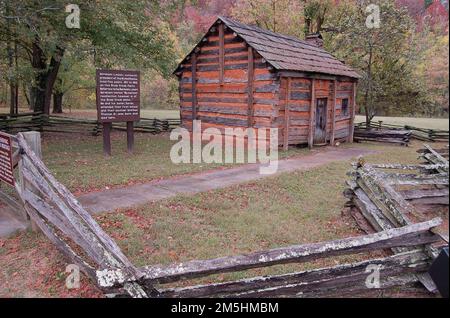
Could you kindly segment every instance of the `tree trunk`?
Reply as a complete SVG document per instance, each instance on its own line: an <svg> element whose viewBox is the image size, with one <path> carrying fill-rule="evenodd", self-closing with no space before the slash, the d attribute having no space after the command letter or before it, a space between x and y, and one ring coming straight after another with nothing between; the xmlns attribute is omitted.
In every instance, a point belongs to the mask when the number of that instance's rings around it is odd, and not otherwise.
<svg viewBox="0 0 450 318"><path fill-rule="evenodd" d="M19 112L19 82L18 75L19 71L18 64L18 48L17 43L15 40L14 47L14 51L15 69L16 74L15 85L15 113L18 114Z"/></svg>
<svg viewBox="0 0 450 318"><path fill-rule="evenodd" d="M44 93L45 89L45 81L46 61L44 53L39 45L39 40L37 37L33 43L32 58L32 65L35 72L35 83L32 88L32 94L30 94L32 98L32 103L34 107L35 112L44 112L45 97Z"/></svg>
<svg viewBox="0 0 450 318"><path fill-rule="evenodd" d="M22 83L22 93L25 98L26 101L29 109L33 109L31 108L31 104L30 97L28 95L27 89L27 85L23 82Z"/></svg>
<svg viewBox="0 0 450 318"><path fill-rule="evenodd" d="M55 52L50 61L50 63L47 68L46 56L39 45L39 40L37 37L33 44L33 67L36 72L36 80L37 86L33 87L34 107L34 112L42 112L48 115L50 112L51 98L54 85L59 69L62 57L64 53L64 49L57 47Z"/></svg>
<svg viewBox="0 0 450 318"><path fill-rule="evenodd" d="M364 98L364 107L365 115L366 127L369 127L370 125L370 119L368 107L368 101L369 89L367 86L365 91Z"/></svg>
<svg viewBox="0 0 450 318"><path fill-rule="evenodd" d="M16 114L16 88L14 84L10 84L10 115L12 115Z"/></svg>
<svg viewBox="0 0 450 318"><path fill-rule="evenodd" d="M372 61L373 57L372 46L369 51L369 57L367 74L368 78L367 81L367 85L364 97L364 105L366 121L366 127L369 127L371 121L373 117L372 112L371 98L372 82Z"/></svg>
<svg viewBox="0 0 450 318"><path fill-rule="evenodd" d="M10 114L13 115L16 113L16 104L17 100L16 95L16 84L14 76L13 78L14 58L14 51L12 47L11 26L10 19L7 19L7 23L6 30L7 38L6 49L7 51L9 72L8 77L10 89ZM10 13L9 6L7 3L6 8L6 14L9 15Z"/></svg>
<svg viewBox="0 0 450 318"><path fill-rule="evenodd" d="M276 1L274 0L272 2L273 18L273 32L277 32L277 24L276 17L277 19L276 12Z"/></svg>
<svg viewBox="0 0 450 318"><path fill-rule="evenodd" d="M47 80L45 92L46 100L45 98L44 111L48 115L50 111L51 97L53 90L54 85L57 78L58 73L62 58L64 53L63 49L58 47L55 56L52 56L50 63L50 66L47 75Z"/></svg>
<svg viewBox="0 0 450 318"><path fill-rule="evenodd" d="M32 86L31 86L28 88L29 92L29 109L33 111L35 110L35 92L35 88Z"/></svg>
<svg viewBox="0 0 450 318"><path fill-rule="evenodd" d="M63 113L62 107L63 93L58 91L53 93L53 113Z"/></svg>

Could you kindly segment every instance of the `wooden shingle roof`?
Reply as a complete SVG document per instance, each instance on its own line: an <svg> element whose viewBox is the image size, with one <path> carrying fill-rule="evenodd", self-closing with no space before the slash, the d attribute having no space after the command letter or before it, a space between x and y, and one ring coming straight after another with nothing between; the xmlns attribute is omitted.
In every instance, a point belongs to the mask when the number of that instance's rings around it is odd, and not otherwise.
<svg viewBox="0 0 450 318"><path fill-rule="evenodd" d="M351 68L323 49L306 42L293 37L277 33L253 26L243 24L225 17L217 18L233 31L255 50L275 69L281 71L293 71L317 73L345 76L353 78L359 78L362 77Z"/></svg>

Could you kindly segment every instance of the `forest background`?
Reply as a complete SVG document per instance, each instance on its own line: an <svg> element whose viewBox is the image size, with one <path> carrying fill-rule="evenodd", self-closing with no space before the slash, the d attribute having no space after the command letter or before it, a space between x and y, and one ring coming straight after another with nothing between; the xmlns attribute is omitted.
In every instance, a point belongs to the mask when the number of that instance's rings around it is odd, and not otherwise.
<svg viewBox="0 0 450 318"><path fill-rule="evenodd" d="M326 50L356 69L362 76L358 88L358 103L361 111L370 119L374 116L448 117L449 68L448 0L178 0L148 1L88 0L77 3L80 15L80 28L68 28L65 21L72 12L66 1L0 0L0 113L11 113L37 111L60 113L78 109L95 109L95 69L100 68L137 69L141 71L141 108L146 109L178 109L178 81L172 73L176 66L201 38L219 15L227 16L242 22L303 39L307 34L321 32ZM365 23L368 15L366 9L371 3L380 6L380 28L368 28Z"/></svg>

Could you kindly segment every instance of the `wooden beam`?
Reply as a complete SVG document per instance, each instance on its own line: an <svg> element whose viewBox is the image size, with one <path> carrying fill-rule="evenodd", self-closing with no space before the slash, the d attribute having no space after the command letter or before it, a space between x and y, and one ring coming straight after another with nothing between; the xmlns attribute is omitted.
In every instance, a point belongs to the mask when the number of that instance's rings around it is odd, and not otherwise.
<svg viewBox="0 0 450 318"><path fill-rule="evenodd" d="M30 148L36 155L39 159L42 159L41 140L41 134L38 132L34 131L30 131L28 132L22 132L22 134L25 140L28 144Z"/></svg>
<svg viewBox="0 0 450 318"><path fill-rule="evenodd" d="M388 218L397 226L404 226L412 223L407 214L418 215L414 207L410 204L396 191L392 187L386 180L385 176L381 174L371 167L364 166L357 170L359 178L357 180L358 185L365 191L367 195L377 206L383 213Z"/></svg>
<svg viewBox="0 0 450 318"><path fill-rule="evenodd" d="M337 97L337 82L335 79L333 82L333 99L331 117L331 135L330 142L331 146L334 146L335 144L335 137L336 117L336 107L337 101L336 103Z"/></svg>
<svg viewBox="0 0 450 318"><path fill-rule="evenodd" d="M219 26L219 79L220 85L223 85L224 83L224 41L225 43L224 36L224 25L222 22Z"/></svg>
<svg viewBox="0 0 450 318"><path fill-rule="evenodd" d="M392 289L394 287L409 287L419 282L418 276L422 273L426 272L427 265L422 262L417 272L412 269L395 268L383 269L381 278L379 282L379 287L375 290L372 288L367 288L366 283L368 274L354 273L348 275L334 280L317 281L310 284L304 284L301 282L297 284L292 284L234 294L228 295L225 297L234 298L273 298L278 297L323 298L328 297L335 298L360 296L366 294L373 295L382 290ZM416 272L418 274L405 274L395 275L395 271Z"/></svg>
<svg viewBox="0 0 450 318"><path fill-rule="evenodd" d="M30 132L22 132L22 137L23 135L24 140L28 145L32 151L33 151L37 158L42 159L41 139L41 135L40 132L32 131L28 131ZM38 227L35 221L36 220L30 219L31 229L36 232L38 229ZM26 189L29 184L25 179L21 178L22 191ZM24 166L19 164L20 174L23 178L23 172Z"/></svg>
<svg viewBox="0 0 450 318"><path fill-rule="evenodd" d="M289 147L289 128L290 120L289 107L291 83L291 78L289 77L288 76L287 81L285 105L285 116L284 121L285 119L284 134L284 138L283 145L284 151L288 151Z"/></svg>
<svg viewBox="0 0 450 318"><path fill-rule="evenodd" d="M250 269L290 263L301 263L338 255L345 255L361 253L373 250L378 250L396 247L416 246L436 242L441 238L429 231L442 223L442 219L436 218L429 221L410 225L364 236L339 239L334 241L306 244L274 249L235 256L228 256L215 259L190 261L176 264L147 266L139 270L144 274L141 281L165 283L173 282L182 279L188 279L207 276L213 274L240 271ZM97 271L97 281L101 287L111 287L118 286L136 279L120 269L105 269Z"/></svg>
<svg viewBox="0 0 450 318"><path fill-rule="evenodd" d="M254 106L254 99L253 95L254 85L254 60L253 49L250 47L248 47L248 96L247 100L248 104L248 127L252 127L253 126Z"/></svg>
<svg viewBox="0 0 450 318"><path fill-rule="evenodd" d="M40 175L49 183L39 183L38 190L42 192L46 188L46 193L50 195L51 191L54 205L59 203L62 212L68 214L71 219L75 215L76 218L80 217L87 226L95 232L95 237L101 241L105 246L109 247L110 253L114 253L115 257L120 260L129 268L133 267L132 263L128 260L114 241L106 234L92 217L80 204L73 194L66 189L61 183L57 181L44 164L30 148L23 137L19 134L18 142L24 153L23 160L24 162L34 175ZM39 179L34 178L39 182Z"/></svg>
<svg viewBox="0 0 450 318"><path fill-rule="evenodd" d="M361 188L357 187L354 191L354 196L353 201L356 206L360 211L361 213L376 231L382 231L391 229L395 227L394 225L382 212L370 199L367 195Z"/></svg>
<svg viewBox="0 0 450 318"><path fill-rule="evenodd" d="M197 103L198 105L197 98L197 58L196 53L193 53L192 56L192 119L195 120L197 119Z"/></svg>
<svg viewBox="0 0 450 318"><path fill-rule="evenodd" d="M340 265L324 268L273 276L263 276L222 283L219 283L161 290L159 297L168 298L218 297L243 296L248 295L253 297L253 293L263 290L282 288L291 288L298 283L299 291L315 293L321 291L326 291L341 287L349 287L355 284L355 282L364 282L367 278L366 268L370 265L384 265L380 267L384 278L391 277L397 274L403 274L413 272L422 272L426 271L429 265L429 256L419 250L415 250L404 253L382 258L373 259L356 263Z"/></svg>
<svg viewBox="0 0 450 318"><path fill-rule="evenodd" d="M349 142L352 143L354 139L354 123L356 112L356 100L357 88L357 84L355 81L353 84L353 94L352 99L351 114L349 128Z"/></svg>
<svg viewBox="0 0 450 318"><path fill-rule="evenodd" d="M351 77L334 75L328 75L316 73L312 73L295 71L279 71L278 74L281 77L303 78L311 79L313 78L323 80L336 80L346 82L352 82L356 81L356 79Z"/></svg>
<svg viewBox="0 0 450 318"><path fill-rule="evenodd" d="M311 81L312 81L311 86L311 100L310 115L309 128L308 141L308 145L310 149L313 147L314 135L316 106L315 103L315 81L314 77Z"/></svg>

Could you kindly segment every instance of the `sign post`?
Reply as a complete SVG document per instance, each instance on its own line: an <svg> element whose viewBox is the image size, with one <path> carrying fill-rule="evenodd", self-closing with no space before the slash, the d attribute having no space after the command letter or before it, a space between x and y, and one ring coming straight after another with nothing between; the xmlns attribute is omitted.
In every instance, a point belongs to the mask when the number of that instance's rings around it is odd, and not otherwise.
<svg viewBox="0 0 450 318"><path fill-rule="evenodd" d="M103 147L105 156L111 156L111 146L110 135L113 122L127 122L127 149L130 154L133 152L134 144L134 121L140 120L140 75L139 71L120 70L97 70L96 77L97 86L96 89L98 120L103 125Z"/></svg>
<svg viewBox="0 0 450 318"><path fill-rule="evenodd" d="M130 121L128 122L127 123L127 149L128 153L132 154L134 149L134 122Z"/></svg>
<svg viewBox="0 0 450 318"><path fill-rule="evenodd" d="M10 136L1 132L0 133L0 180L8 184L13 187L15 186L13 171L12 148L12 142Z"/></svg>
<svg viewBox="0 0 450 318"><path fill-rule="evenodd" d="M111 156L111 143L110 136L112 124L113 123L107 122L103 123L102 124L103 144L103 149L105 157L106 156Z"/></svg>

